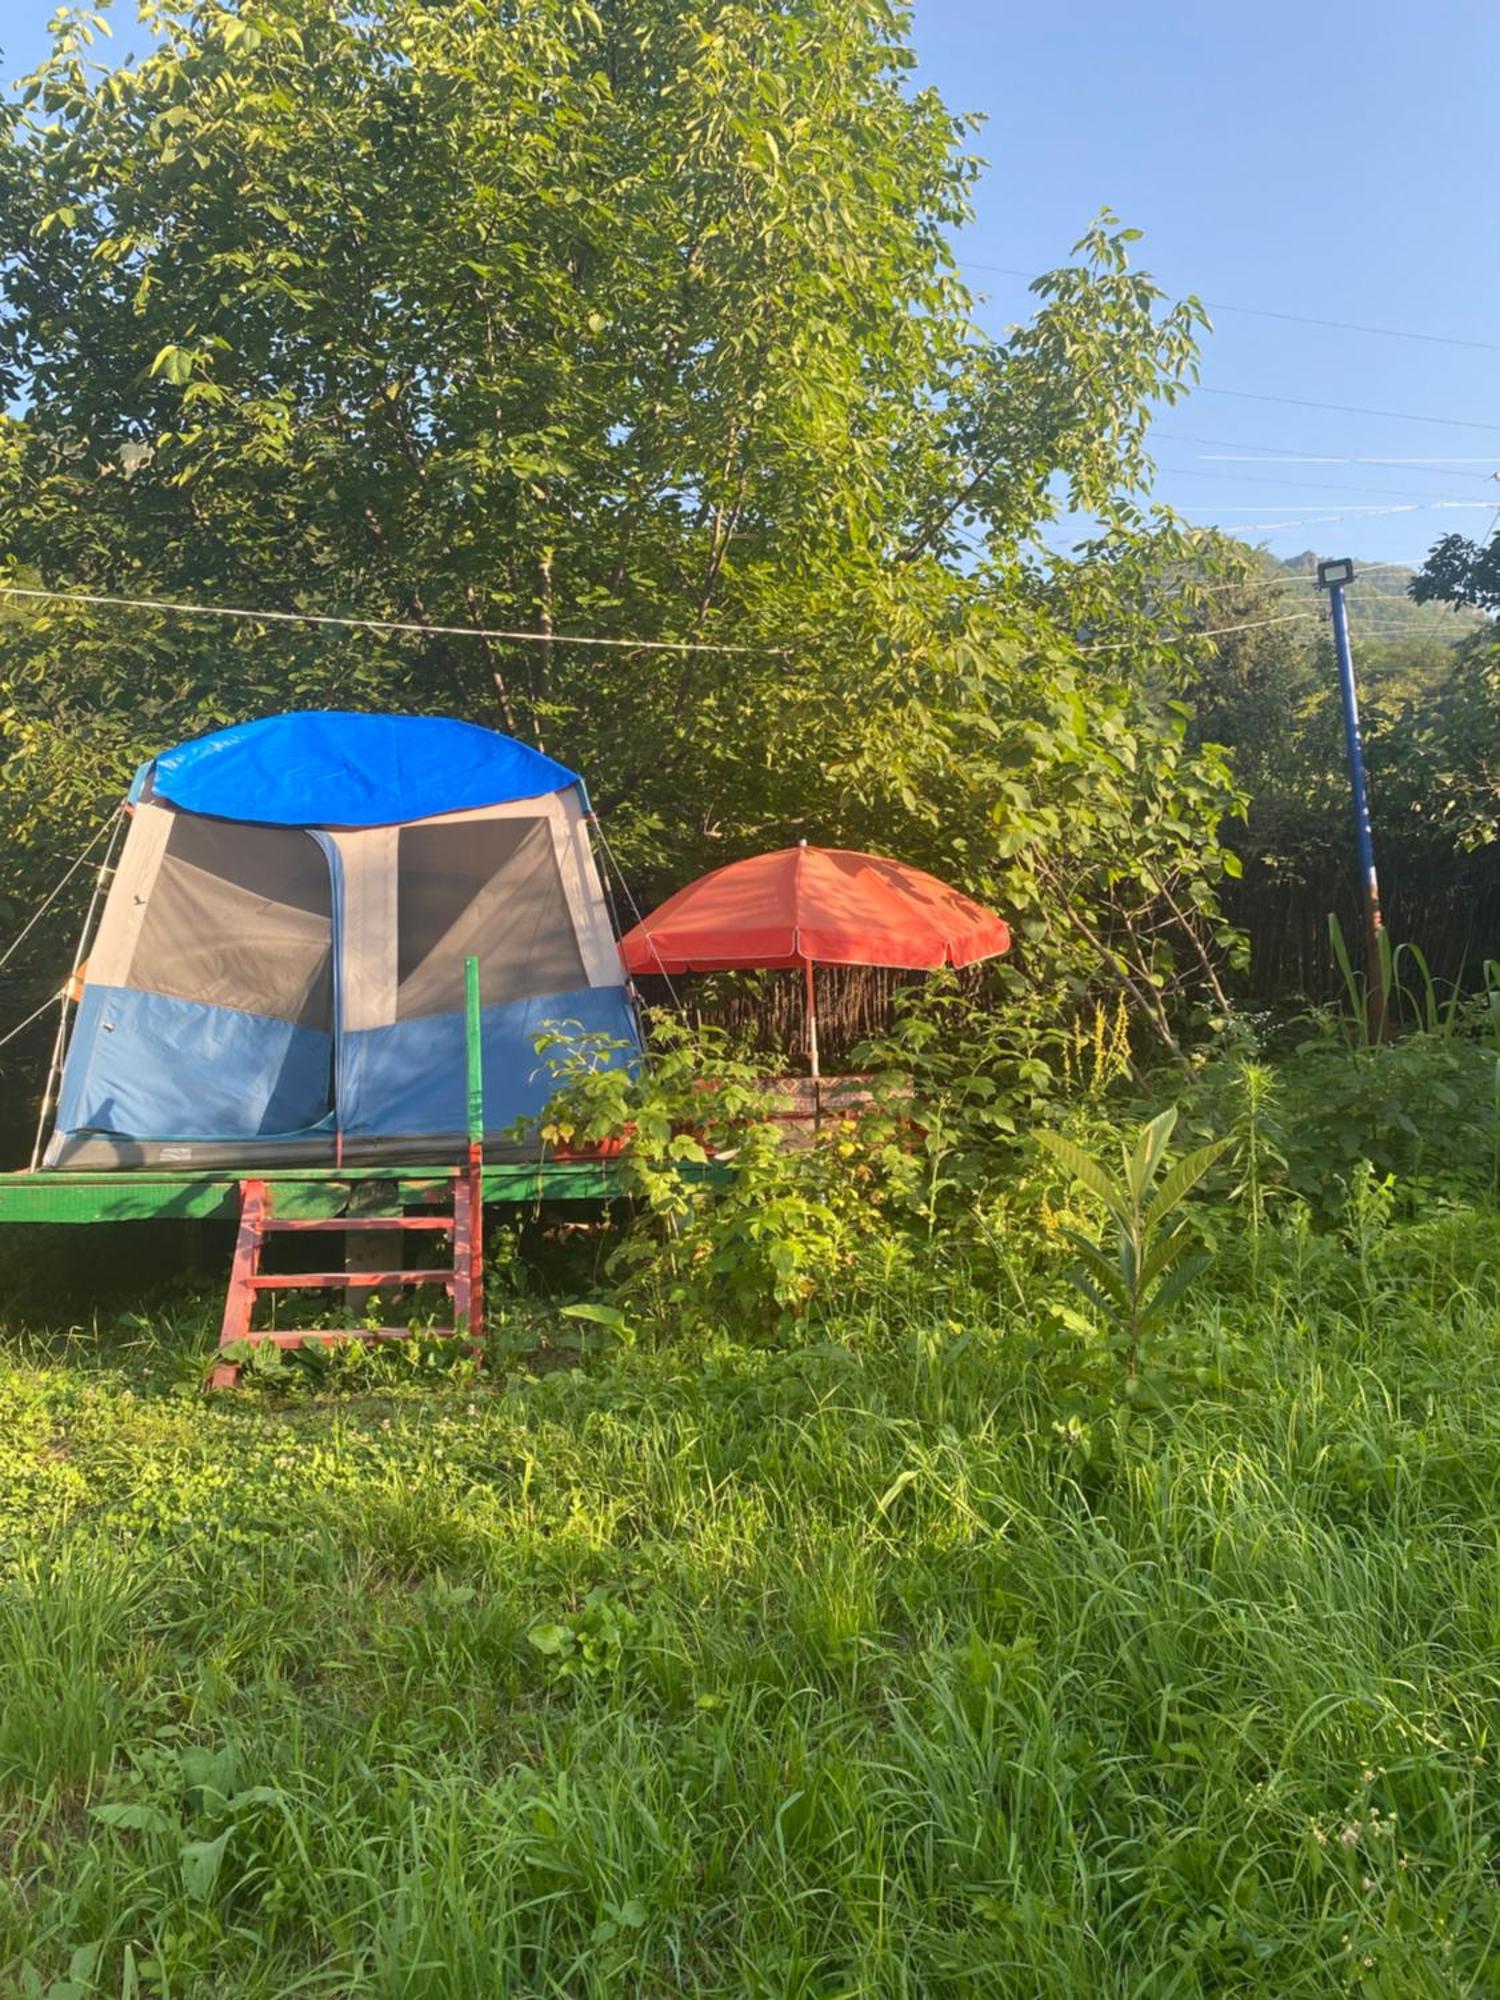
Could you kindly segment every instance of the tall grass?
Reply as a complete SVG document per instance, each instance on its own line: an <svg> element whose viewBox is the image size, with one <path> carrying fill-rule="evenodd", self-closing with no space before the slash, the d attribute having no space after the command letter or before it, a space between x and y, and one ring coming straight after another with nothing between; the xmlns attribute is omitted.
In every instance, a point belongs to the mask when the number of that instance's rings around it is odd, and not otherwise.
<svg viewBox="0 0 1500 2000"><path fill-rule="evenodd" d="M1466 1216L1384 1231L1359 1274L1333 1243L1263 1234L1256 1297L1206 1301L1177 1331L1222 1357L1210 1388L1116 1450L1085 1453L1055 1410L1037 1323L961 1274L849 1302L792 1350L623 1351L541 1377L374 1392L198 1399L180 1392L201 1327L14 1349L0 1374L0 1838L0 1990L25 1994L223 1996L766 1995L1437 1995L1491 1991L1500 1975L1500 1787L1500 1404L1494 1395L1500 1224Z"/></svg>

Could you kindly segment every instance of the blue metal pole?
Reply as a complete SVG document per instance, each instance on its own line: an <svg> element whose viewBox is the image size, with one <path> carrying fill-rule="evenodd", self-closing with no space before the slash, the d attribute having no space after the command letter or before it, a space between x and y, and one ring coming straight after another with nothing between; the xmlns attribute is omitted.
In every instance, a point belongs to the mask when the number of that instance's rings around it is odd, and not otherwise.
<svg viewBox="0 0 1500 2000"><path fill-rule="evenodd" d="M1385 1001L1381 957L1382 919L1368 795L1363 755L1344 584L1339 580L1327 584L1339 678L1352 797L1355 839L1363 907L1367 988L1367 1012L1371 1040L1381 1040L1385 1031Z"/></svg>

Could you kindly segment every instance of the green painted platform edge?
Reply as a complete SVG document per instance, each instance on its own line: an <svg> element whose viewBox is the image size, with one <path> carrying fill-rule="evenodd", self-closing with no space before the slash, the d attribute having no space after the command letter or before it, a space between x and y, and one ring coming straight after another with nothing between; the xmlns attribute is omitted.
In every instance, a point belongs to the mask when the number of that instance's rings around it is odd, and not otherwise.
<svg viewBox="0 0 1500 2000"><path fill-rule="evenodd" d="M108 1175L58 1172L0 1174L0 1225L27 1223L83 1224L170 1218L205 1219L238 1217L238 1175L197 1176L147 1170L125 1170ZM398 1181L404 1199L420 1202L424 1194L448 1185L451 1175L443 1170L392 1166L374 1168L269 1170L257 1176L274 1184L276 1213L287 1218L342 1213L345 1193L364 1180ZM486 1202L597 1201L621 1194L619 1169L610 1161L490 1164L483 1172Z"/></svg>

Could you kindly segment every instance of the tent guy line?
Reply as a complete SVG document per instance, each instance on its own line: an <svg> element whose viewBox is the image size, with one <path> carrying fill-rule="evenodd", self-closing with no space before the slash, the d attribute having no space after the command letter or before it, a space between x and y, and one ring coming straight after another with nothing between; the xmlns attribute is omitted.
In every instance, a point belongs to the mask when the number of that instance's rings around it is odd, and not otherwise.
<svg viewBox="0 0 1500 2000"><path fill-rule="evenodd" d="M230 607L0 584L0 596L44 601L267 622L296 623L409 634L425 637L445 636L548 645L575 645L684 654L705 653L766 656L785 653L785 648L712 642L685 642L511 630L473 626L455 626L277 610Z"/></svg>
<svg viewBox="0 0 1500 2000"><path fill-rule="evenodd" d="M102 823L84 848L18 934L0 956L0 969L7 964L36 925L99 846L115 822L113 813Z"/></svg>

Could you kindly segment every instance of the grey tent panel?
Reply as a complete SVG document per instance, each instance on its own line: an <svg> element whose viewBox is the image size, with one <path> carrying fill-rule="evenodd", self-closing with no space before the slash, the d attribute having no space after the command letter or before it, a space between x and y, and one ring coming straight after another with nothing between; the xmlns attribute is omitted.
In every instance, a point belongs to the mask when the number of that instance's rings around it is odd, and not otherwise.
<svg viewBox="0 0 1500 2000"><path fill-rule="evenodd" d="M325 1031L332 1028L332 884L328 860L313 838L299 829L218 820L176 813L130 964L128 984L146 991L272 1017Z"/></svg>
<svg viewBox="0 0 1500 2000"><path fill-rule="evenodd" d="M482 992L487 1006L580 988L589 983L572 911L558 865L550 821L540 817L511 817L403 826L397 844L396 1019L463 1011L465 958L471 954L480 960Z"/></svg>

